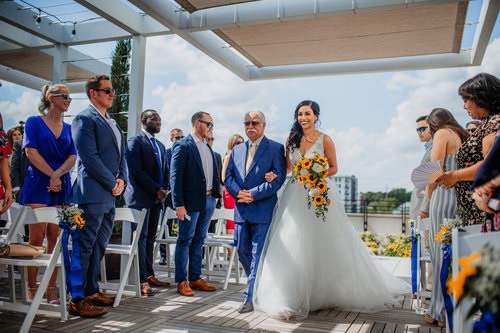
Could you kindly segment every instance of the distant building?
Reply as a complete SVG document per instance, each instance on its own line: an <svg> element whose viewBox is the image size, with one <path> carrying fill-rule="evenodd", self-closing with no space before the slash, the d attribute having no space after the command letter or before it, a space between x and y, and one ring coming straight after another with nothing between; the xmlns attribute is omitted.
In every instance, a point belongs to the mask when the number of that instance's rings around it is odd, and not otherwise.
<svg viewBox="0 0 500 333"><path fill-rule="evenodd" d="M358 182L357 178L353 175L349 176L336 176L332 177L336 185L340 195L340 198L344 205L345 209L347 213L354 213L359 212L358 191Z"/></svg>

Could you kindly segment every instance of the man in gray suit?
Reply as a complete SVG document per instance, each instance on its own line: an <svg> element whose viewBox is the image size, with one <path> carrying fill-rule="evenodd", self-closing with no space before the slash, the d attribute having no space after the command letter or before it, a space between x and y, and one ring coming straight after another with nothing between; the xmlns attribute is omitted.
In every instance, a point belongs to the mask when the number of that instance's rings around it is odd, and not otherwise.
<svg viewBox="0 0 500 333"><path fill-rule="evenodd" d="M410 205L410 218L415 221L418 217L422 219L429 217L428 211L429 209L429 201L425 195L425 188L417 188L415 187L412 192L411 196ZM428 124L426 120L427 116L420 116L416 121L416 130L419 138L421 142L425 143L425 154L421 160L420 165L430 161L432 148L432 138Z"/></svg>

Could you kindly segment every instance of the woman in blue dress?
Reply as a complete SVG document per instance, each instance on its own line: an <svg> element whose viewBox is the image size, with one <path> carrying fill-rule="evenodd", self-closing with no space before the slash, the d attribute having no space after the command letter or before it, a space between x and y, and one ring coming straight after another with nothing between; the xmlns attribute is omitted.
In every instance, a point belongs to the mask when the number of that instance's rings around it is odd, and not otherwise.
<svg viewBox="0 0 500 333"><path fill-rule="evenodd" d="M23 149L30 162L25 177L20 203L35 208L67 204L71 187L69 172L76 162L76 151L71 134L71 126L62 121L63 113L67 111L71 102L68 89L65 85L58 84L51 86L46 85L42 89L42 97L38 108L41 115L29 117L25 125L25 134L23 140ZM58 225L43 223L29 225L29 244L40 247L47 236L47 253L52 253L60 231ZM49 282L46 294L48 303L59 304L56 285L57 271L55 271ZM38 267L28 267L28 296L31 300L36 293L36 282L38 271Z"/></svg>

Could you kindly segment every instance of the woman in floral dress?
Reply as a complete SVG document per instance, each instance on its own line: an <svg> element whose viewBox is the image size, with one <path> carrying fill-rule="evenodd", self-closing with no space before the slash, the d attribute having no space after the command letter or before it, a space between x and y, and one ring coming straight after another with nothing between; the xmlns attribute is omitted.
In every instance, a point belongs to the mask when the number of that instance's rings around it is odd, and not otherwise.
<svg viewBox="0 0 500 333"><path fill-rule="evenodd" d="M456 154L457 170L446 172L438 181L447 187L455 187L457 197L458 215L463 221L464 225L480 224L484 222L485 218L485 213L480 210L472 197L473 192L471 184L486 155L491 149L495 135L500 126L500 80L494 76L486 73L481 73L466 81L461 85L458 91L464 102L464 107L472 119L477 119L481 121L480 125L469 137L462 145Z"/></svg>

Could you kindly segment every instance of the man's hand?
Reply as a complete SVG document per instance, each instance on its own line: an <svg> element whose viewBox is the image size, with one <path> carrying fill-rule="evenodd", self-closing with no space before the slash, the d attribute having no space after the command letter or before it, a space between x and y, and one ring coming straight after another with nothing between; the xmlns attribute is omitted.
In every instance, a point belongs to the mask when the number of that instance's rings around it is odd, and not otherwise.
<svg viewBox="0 0 500 333"><path fill-rule="evenodd" d="M161 202L165 200L169 192L170 191L165 190L162 188L160 188L157 192L157 199L156 203L157 203Z"/></svg>
<svg viewBox="0 0 500 333"><path fill-rule="evenodd" d="M249 204L250 203L254 200L252 195L250 191L248 190L240 190L237 195L237 202L240 203L245 203Z"/></svg>
<svg viewBox="0 0 500 333"><path fill-rule="evenodd" d="M184 221L186 217L187 213L187 209L186 211L185 207L180 207L175 209L176 211L176 215L179 220L180 221Z"/></svg>
<svg viewBox="0 0 500 333"><path fill-rule="evenodd" d="M428 212L420 211L418 217L419 215L420 219L428 218L429 216Z"/></svg>
<svg viewBox="0 0 500 333"><path fill-rule="evenodd" d="M119 196L123 191L125 187L125 183L124 180L118 178L117 180L116 178L116 183L114 188L112 190L112 195L115 196Z"/></svg>

